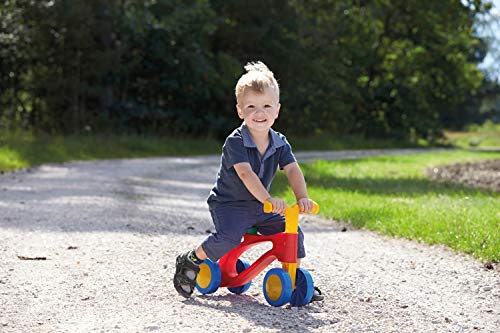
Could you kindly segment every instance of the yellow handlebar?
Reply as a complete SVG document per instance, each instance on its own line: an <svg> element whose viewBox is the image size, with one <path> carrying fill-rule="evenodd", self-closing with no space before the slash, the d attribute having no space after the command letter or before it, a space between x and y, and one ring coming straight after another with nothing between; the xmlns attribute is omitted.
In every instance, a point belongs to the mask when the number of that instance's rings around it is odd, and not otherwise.
<svg viewBox="0 0 500 333"><path fill-rule="evenodd" d="M290 234L298 234L298 223L300 211L300 207L296 204L292 206L287 206L285 213L285 233ZM295 289L297 264L296 260L292 262L282 262L283 269L287 271L290 276L292 280L293 289ZM264 205L264 212L269 213L273 211L273 206L271 202L265 200ZM316 202L312 202L314 203L312 213L316 214L319 210L319 206Z"/></svg>
<svg viewBox="0 0 500 333"><path fill-rule="evenodd" d="M319 211L319 205L315 202L313 202L313 208L312 212L313 214L317 214Z"/></svg>
<svg viewBox="0 0 500 333"><path fill-rule="evenodd" d="M272 203L268 201L265 201L264 204L264 212L267 213L271 213L273 209ZM314 203L312 212L310 213L317 214L319 211L319 206L316 202L312 202ZM297 209L298 212L300 209L298 205L296 203L295 205L287 207L287 211L290 207L292 209Z"/></svg>

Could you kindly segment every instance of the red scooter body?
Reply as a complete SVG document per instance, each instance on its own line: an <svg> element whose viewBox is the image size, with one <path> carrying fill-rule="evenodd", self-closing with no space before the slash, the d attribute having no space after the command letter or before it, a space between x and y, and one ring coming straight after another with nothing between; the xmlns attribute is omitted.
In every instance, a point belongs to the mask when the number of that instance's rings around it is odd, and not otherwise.
<svg viewBox="0 0 500 333"><path fill-rule="evenodd" d="M220 287L234 287L243 285L249 282L265 269L268 265L276 259L281 262L294 263L298 262L296 253L298 238L298 234L293 234L283 232L268 236L249 234L245 234L243 241L235 248L222 257L219 261L222 276ZM271 240L273 247L265 253L248 268L241 273L237 273L236 268L236 263L243 252L262 242L266 242Z"/></svg>

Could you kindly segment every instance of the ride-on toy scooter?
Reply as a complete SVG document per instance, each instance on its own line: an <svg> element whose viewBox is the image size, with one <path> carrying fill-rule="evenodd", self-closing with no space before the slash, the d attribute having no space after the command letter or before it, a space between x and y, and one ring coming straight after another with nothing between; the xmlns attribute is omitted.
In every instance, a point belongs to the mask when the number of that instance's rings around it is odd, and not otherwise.
<svg viewBox="0 0 500 333"><path fill-rule="evenodd" d="M250 287L252 279L254 278L276 259L282 263L282 268L274 268L268 271L263 282L263 293L268 303L277 307L289 303L293 306L302 306L309 303L314 293L314 285L312 277L308 271L302 268L297 268L298 220L300 207L296 204L285 209L285 231L280 233L267 236L257 234L257 228L253 227L245 234L242 242L235 248L223 256L217 263L207 259L200 266L200 271L197 276L196 287L203 295L213 293L220 287L226 287L233 293L240 294L246 291ZM268 241L272 242L273 247L259 258L251 265L243 259L239 259L240 255L257 244ZM272 212L272 203L265 201L264 206L264 212L268 213ZM313 213L318 213L319 207L315 202Z"/></svg>

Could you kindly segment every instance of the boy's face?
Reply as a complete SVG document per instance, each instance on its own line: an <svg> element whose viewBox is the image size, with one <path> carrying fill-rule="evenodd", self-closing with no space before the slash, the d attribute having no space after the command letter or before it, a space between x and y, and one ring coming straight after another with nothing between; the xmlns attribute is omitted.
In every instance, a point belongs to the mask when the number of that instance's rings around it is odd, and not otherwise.
<svg viewBox="0 0 500 333"><path fill-rule="evenodd" d="M250 130L267 132L274 123L275 119L277 119L279 112L281 106L277 95L271 88L267 88L262 92L261 92L246 88L237 105L238 116L245 121Z"/></svg>

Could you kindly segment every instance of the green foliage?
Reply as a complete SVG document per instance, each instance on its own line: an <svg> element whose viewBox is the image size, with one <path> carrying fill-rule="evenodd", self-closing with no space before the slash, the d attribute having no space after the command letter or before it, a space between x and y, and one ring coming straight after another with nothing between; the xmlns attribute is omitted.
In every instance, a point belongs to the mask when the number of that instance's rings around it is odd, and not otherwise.
<svg viewBox="0 0 500 333"><path fill-rule="evenodd" d="M488 120L494 121L496 123L500 123L500 82L495 81L491 81L485 78L479 88L466 94L464 102L458 106L457 110L453 113L441 114L442 122L448 129L460 130L472 123L482 123Z"/></svg>
<svg viewBox="0 0 500 333"><path fill-rule="evenodd" d="M448 119L456 119L457 107L463 107L465 97L473 95L481 84L482 76L476 65L484 58L485 44L474 36L473 25L475 18L489 10L488 4L478 0L464 1L445 0L436 2L375 0L370 2L348 0L332 1L275 0L271 1L169 0L60 0L44 1L11 0L0 3L0 129L24 128L59 133L76 133L84 131L180 134L222 137L240 121L235 114L234 85L247 61L262 60L274 71L282 87L282 113L277 127L300 135L343 134L411 139L435 139Z"/></svg>

